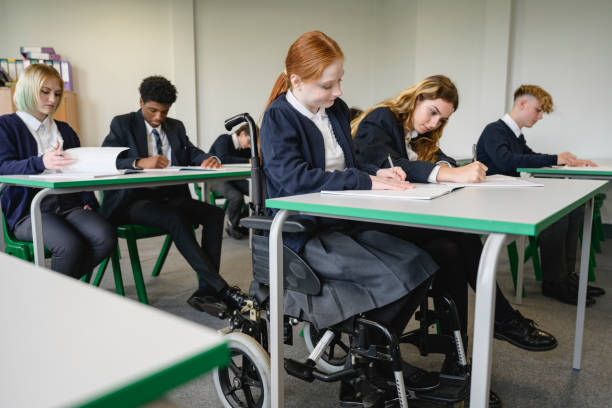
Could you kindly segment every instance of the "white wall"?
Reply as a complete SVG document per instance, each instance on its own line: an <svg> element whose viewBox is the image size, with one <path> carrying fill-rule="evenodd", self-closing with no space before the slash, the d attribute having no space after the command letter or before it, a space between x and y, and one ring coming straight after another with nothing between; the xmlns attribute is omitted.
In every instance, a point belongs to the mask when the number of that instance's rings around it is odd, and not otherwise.
<svg viewBox="0 0 612 408"><path fill-rule="evenodd" d="M612 90L610 71L612 64L612 24L612 2L605 0L591 0L579 2L568 0L513 0L513 19L511 39L508 103L515 88L524 83L539 84L552 95L556 111L546 116L532 128L524 131L528 143L535 151L553 153L569 151L586 158L612 158L611 124L609 119ZM608 199L601 213L605 223L612 223L612 200ZM608 191L608 197L612 196L612 186Z"/></svg>
<svg viewBox="0 0 612 408"><path fill-rule="evenodd" d="M262 113L275 80L284 68L284 60L289 47L302 33L315 29L325 32L337 41L345 54L345 75L343 79L344 100L350 105L366 107L381 98L375 78L380 58L385 52L391 56L394 52L387 41L378 42L383 25L387 29L377 16L388 9L368 0L352 0L332 1L318 0L307 2L283 2L271 0L256 1L238 0L230 2L206 1L196 1L196 35L198 70L200 144L208 148L217 136L224 132L223 120L233 115L247 110L257 121ZM406 36L402 40L412 44L412 38ZM404 60L402 55L395 60ZM391 68L397 71L397 66Z"/></svg>
<svg viewBox="0 0 612 408"><path fill-rule="evenodd" d="M174 52L175 26L180 34L184 24L185 16L173 14L172 3L182 7L194 7L191 1L180 0L174 3L168 0L108 0L103 2L70 0L42 1L23 0L11 2L0 14L0 26L2 30L0 45L0 56L19 58L19 46L53 46L62 58L71 62L73 71L74 87L78 100L80 138L83 145L99 145L108 132L110 121L115 115L137 110L139 97L138 88L141 80L148 75L159 74L174 80L175 60L182 60L185 52ZM189 106L193 107L192 117L195 122L195 94ZM192 77L189 87L194 90L195 78ZM181 96L189 92L182 86ZM190 62L193 68L193 45ZM189 123L190 117L184 119Z"/></svg>

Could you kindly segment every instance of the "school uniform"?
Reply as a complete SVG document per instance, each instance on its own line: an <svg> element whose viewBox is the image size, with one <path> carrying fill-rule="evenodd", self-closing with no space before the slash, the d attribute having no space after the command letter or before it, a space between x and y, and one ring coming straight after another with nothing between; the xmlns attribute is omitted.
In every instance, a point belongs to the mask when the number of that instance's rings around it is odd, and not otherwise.
<svg viewBox="0 0 612 408"><path fill-rule="evenodd" d="M240 219L243 215L242 208L244 204L244 195L249 195L249 185L247 180L238 180L236 181L222 182L212 183L213 189L223 195L226 199L228 203L226 211L231 228L240 232L239 225ZM231 164L248 163L251 153L251 149L242 149L239 144L237 136L234 132L232 135L226 134L220 135L211 146L210 153L220 159L223 164Z"/></svg>
<svg viewBox="0 0 612 408"><path fill-rule="evenodd" d="M430 133L420 135L414 131L411 139L406 138L403 124L399 121L389 107L380 107L373 110L361 121L354 139L357 158L361 163L368 163L383 168L390 168L389 156L395 166L401 167L407 175L407 180L417 183L435 182L440 164L446 164L452 167L456 167L456 161L445 154L441 149L437 149L435 163L418 160L418 155L412 148L419 139L429 137Z"/></svg>
<svg viewBox="0 0 612 408"><path fill-rule="evenodd" d="M479 262L482 246L478 235L443 231L398 227L390 227L393 233L416 244L429 252L440 267L433 285L434 292L438 294L449 294L457 306L463 330L467 330L468 303L466 282L475 290ZM418 183L435 183L440 162L444 162L455 167L456 161L443 153L440 148L436 153L436 163L418 160L418 156L412 149L413 142L428 135L413 134L411 138L406 138L403 125L388 107L380 107L373 110L362 119L354 138L358 160L383 167L389 167L388 157L392 157L393 165L402 167L407 175L406 180ZM497 286L496 320L504 321L510 318L513 309Z"/></svg>
<svg viewBox="0 0 612 408"><path fill-rule="evenodd" d="M528 146L520 127L507 113L500 119L487 125L484 129L477 143L477 159L488 167L487 175L500 174L512 176L518 176L516 169L522 167L545 167L557 164L557 155L536 153ZM575 271L576 257L579 230L583 220L584 208L581 206L542 232L538 238L542 264L542 271L543 291L547 294L549 287L567 286L569 278Z"/></svg>
<svg viewBox="0 0 612 408"><path fill-rule="evenodd" d="M197 200L192 199L187 186L183 184L169 187L112 190L105 193L101 213L115 224L130 223L158 227L168 232L181 253L198 275L200 288L217 293L227 286L226 282L219 274L223 228L224 213L220 208ZM171 165L184 166L189 165L198 166L211 155L204 152L192 144L189 140L182 122L168 117L158 128L152 128L144 119L141 110L113 117L109 132L102 145L114 147L129 147L117 157L117 169L134 169L137 159L162 154L169 159ZM199 244L193 232L193 225L202 225L202 245Z"/></svg>
<svg viewBox="0 0 612 408"><path fill-rule="evenodd" d="M110 254L116 245L116 235L114 229L96 211L98 204L93 193L88 192L46 196L41 203L42 221L44 232L43 245L52 252L51 269L66 275L79 278L88 272ZM18 112L0 117L0 174L38 174L44 172L43 154L55 147L67 149L81 146L78 137L67 123L53 120L48 117L42 122L26 112ZM2 208L6 221L7 229L13 232L17 240L32 241L30 206L32 200L38 189L15 186L8 186L2 192ZM93 211L82 209L86 205L90 206Z"/></svg>
<svg viewBox="0 0 612 408"><path fill-rule="evenodd" d="M358 314L385 307L407 297L416 288L420 293L409 300L418 302L430 278L437 268L430 256L412 244L377 230L370 224L298 215L299 220L307 225L307 232L283 235L285 244L302 255L322 279L322 289L320 295L312 296L287 290L285 294L285 312L300 317L320 327L327 327ZM271 198L330 190L371 189L370 174L376 174L377 167L370 165L358 166L350 133L350 118L348 106L339 98L333 105L314 114L307 109L288 91L272 102L264 114L260 132L263 169L266 179L267 196ZM412 312L405 310L409 319ZM270 215L277 211L268 209ZM395 330L401 330L401 322Z"/></svg>

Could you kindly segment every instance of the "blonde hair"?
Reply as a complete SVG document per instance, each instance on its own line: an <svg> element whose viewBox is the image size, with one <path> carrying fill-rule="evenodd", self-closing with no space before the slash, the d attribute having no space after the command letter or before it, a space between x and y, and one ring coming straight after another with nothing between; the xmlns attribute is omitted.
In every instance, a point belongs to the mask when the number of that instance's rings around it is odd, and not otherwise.
<svg viewBox="0 0 612 408"><path fill-rule="evenodd" d="M318 31L310 31L301 35L290 47L285 60L285 69L278 77L274 85L266 105L266 109L280 94L287 92L291 85L289 79L292 74L298 75L302 80L306 81L319 78L326 67L338 59L344 59L344 55L338 44L331 38L322 32Z"/></svg>
<svg viewBox="0 0 612 408"><path fill-rule="evenodd" d="M61 87L61 94L58 102L54 110L49 116L53 117L61 103L64 91L64 84L62 79L58 72L53 67L43 64L32 64L24 69L20 75L16 85L13 100L18 111L22 111L32 114L36 113L41 90L45 82L51 79L56 79Z"/></svg>
<svg viewBox="0 0 612 408"><path fill-rule="evenodd" d="M550 114L554 109L553 101L551 95L546 91L542 88L536 85L522 85L514 92L514 101L515 101L522 96L529 95L535 97L541 105L541 108L545 113Z"/></svg>
<svg viewBox="0 0 612 408"><path fill-rule="evenodd" d="M435 75L426 78L403 91L395 97L376 105L363 113L351 122L351 132L353 137L355 137L359 125L365 116L366 116L373 110L380 107L387 107L392 111L398 121L403 124L405 137L409 137L413 129L411 123L414 110L418 102L425 100L430 100L441 99L452 104L455 112L458 106L458 92L454 84L448 77L441 75ZM439 141L443 133L446 122L445 120L438 128L430 132L430 136L417 138L412 149L418 154L418 160L434 162L436 158L436 153L439 148Z"/></svg>

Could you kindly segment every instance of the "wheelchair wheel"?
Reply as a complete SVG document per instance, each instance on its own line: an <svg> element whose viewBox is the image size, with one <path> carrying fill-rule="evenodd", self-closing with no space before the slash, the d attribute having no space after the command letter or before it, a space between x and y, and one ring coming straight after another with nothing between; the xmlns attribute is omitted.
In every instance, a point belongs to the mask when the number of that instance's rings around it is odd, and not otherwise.
<svg viewBox="0 0 612 408"><path fill-rule="evenodd" d="M347 334L342 334L340 339L335 338L330 344L323 354L321 358L317 363L317 367L322 371L328 374L340 371L344 368L345 363L349 350L349 340ZM304 325L303 332L304 338L308 351L312 352L323 335L325 331L323 330L320 331L314 328L310 323L306 322Z"/></svg>
<svg viewBox="0 0 612 408"><path fill-rule="evenodd" d="M238 332L234 332L225 336L230 350L230 361L227 367L214 370L213 376L216 392L224 407L229 408L247 407L252 408L266 408L270 406L270 359L268 354L256 340L245 334Z"/></svg>

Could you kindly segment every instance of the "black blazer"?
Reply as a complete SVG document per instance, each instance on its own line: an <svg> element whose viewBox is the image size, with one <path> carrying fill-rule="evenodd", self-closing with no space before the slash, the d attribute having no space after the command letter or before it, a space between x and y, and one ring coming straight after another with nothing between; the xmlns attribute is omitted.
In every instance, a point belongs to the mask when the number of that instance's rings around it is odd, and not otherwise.
<svg viewBox="0 0 612 408"><path fill-rule="evenodd" d="M409 160L405 144L404 129L402 124L388 107L380 107L371 111L361 122L357 130L354 140L356 153L358 161L370 164L380 168L390 168L388 159L390 155L394 165L402 167L406 174L406 180L419 183L427 183L429 175L436 165L430 162L418 160L414 161ZM440 148L436 154L436 162L445 161L456 167L456 161L452 158L445 155ZM428 137L427 133L417 137Z"/></svg>
<svg viewBox="0 0 612 408"><path fill-rule="evenodd" d="M133 169L134 160L149 157L148 150L146 128L144 119L140 109L139 111L113 117L110 127L110 131L101 146L118 147L128 147L129 149L121 153L117 159L117 169ZM168 117L162 125L171 147L171 165L187 166L189 165L198 166L207 158L212 156L193 145L189 140L182 122ZM151 189L122 189L120 190L110 190L105 193L101 210L101 214L116 224L122 222L119 210L126 207L134 201L151 196ZM181 196L189 197L189 191L186 185L155 189L155 194L165 194L172 197Z"/></svg>
<svg viewBox="0 0 612 408"><path fill-rule="evenodd" d="M243 148L236 149L233 142L232 135L228 134L219 135L210 149L210 154L217 156L223 164L248 163L251 156L251 149L241 149Z"/></svg>
<svg viewBox="0 0 612 408"><path fill-rule="evenodd" d="M557 156L553 155L536 153L527 145L524 137L522 134L517 138L514 133L502 119L487 125L483 131L477 143L477 159L488 167L487 175L498 174L498 173L511 176L518 176L516 169L522 167L532 167L530 168L551 166L557 164Z"/></svg>

